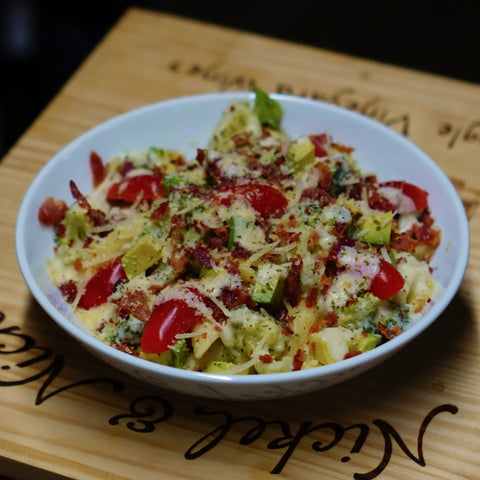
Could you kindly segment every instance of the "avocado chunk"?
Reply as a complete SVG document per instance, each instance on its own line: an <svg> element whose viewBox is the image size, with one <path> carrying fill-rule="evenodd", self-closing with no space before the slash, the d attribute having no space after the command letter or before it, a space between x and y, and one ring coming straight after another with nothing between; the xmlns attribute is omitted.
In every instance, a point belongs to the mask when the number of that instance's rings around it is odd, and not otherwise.
<svg viewBox="0 0 480 480"><path fill-rule="evenodd" d="M72 240L79 240L83 241L85 239L89 220L86 210L80 207L76 201L67 210L63 222L65 226L65 234L61 237L60 242L68 244Z"/></svg>
<svg viewBox="0 0 480 480"><path fill-rule="evenodd" d="M284 269L275 264L267 263L260 266L257 273L255 283L253 287L252 298L255 301L261 303L275 304L279 301L282 293L285 276Z"/></svg>
<svg viewBox="0 0 480 480"><path fill-rule="evenodd" d="M283 111L281 105L277 101L273 99L265 92L256 86L255 91L255 104L254 109L260 121L263 125L267 125L278 130L281 120Z"/></svg>
<svg viewBox="0 0 480 480"><path fill-rule="evenodd" d="M164 191L168 194L172 189L172 187L176 187L183 186L191 184L200 185L205 181L205 175L202 169L195 169L191 170L187 170L187 171L175 174L171 174L164 177L162 184Z"/></svg>
<svg viewBox="0 0 480 480"><path fill-rule="evenodd" d="M229 225L230 229L227 244L227 248L230 252L235 246L235 245L242 236L248 233L248 231L251 227L251 221L248 220L239 215L235 215L230 218Z"/></svg>
<svg viewBox="0 0 480 480"><path fill-rule="evenodd" d="M312 335L311 340L315 346L315 356L318 361L324 365L336 362L344 359L349 350L348 344L354 336L352 330L341 327L331 327L323 329L319 332Z"/></svg>
<svg viewBox="0 0 480 480"><path fill-rule="evenodd" d="M287 153L287 165L296 173L303 171L309 165L315 161L315 147L311 140L306 136L301 136L292 142Z"/></svg>
<svg viewBox="0 0 480 480"><path fill-rule="evenodd" d="M162 255L159 243L159 239L149 232L139 237L133 245L125 254L122 258L122 265L128 278L131 279L145 272L149 268L159 261Z"/></svg>
<svg viewBox="0 0 480 480"><path fill-rule="evenodd" d="M223 373L227 371L236 367L237 365L234 363L223 361L213 361L208 364L204 370L205 373ZM244 371L246 372L240 372L243 373L248 373L248 371Z"/></svg>
<svg viewBox="0 0 480 480"><path fill-rule="evenodd" d="M344 326L351 325L356 326L366 318L374 313L380 305L381 301L378 297L374 296L371 292L368 292L362 296L358 297L357 301L348 306L339 313L339 323Z"/></svg>
<svg viewBox="0 0 480 480"><path fill-rule="evenodd" d="M377 346L380 341L381 336L371 333L359 333L354 335L353 339L348 343L349 349L352 352L356 352L360 351L362 353L373 349Z"/></svg>
<svg viewBox="0 0 480 480"><path fill-rule="evenodd" d="M365 216L359 225L360 229L358 235L358 239L367 243L376 245L383 244L389 244L390 240L392 225L392 212L387 212Z"/></svg>

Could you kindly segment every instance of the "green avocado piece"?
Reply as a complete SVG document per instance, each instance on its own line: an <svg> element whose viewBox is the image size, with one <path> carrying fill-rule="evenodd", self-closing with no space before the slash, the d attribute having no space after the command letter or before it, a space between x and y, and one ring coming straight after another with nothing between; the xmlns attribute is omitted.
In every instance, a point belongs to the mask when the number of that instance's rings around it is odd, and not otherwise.
<svg viewBox="0 0 480 480"><path fill-rule="evenodd" d="M301 136L293 141L288 150L286 160L289 167L296 173L303 171L307 166L315 161L315 147L311 140L306 136Z"/></svg>
<svg viewBox="0 0 480 480"><path fill-rule="evenodd" d="M372 333L368 333L364 334L360 333L359 334L355 334L353 339L349 343L349 350L353 352L358 351L365 352L373 349L377 346L380 341L380 336Z"/></svg>
<svg viewBox="0 0 480 480"><path fill-rule="evenodd" d="M237 365L233 363L229 362L221 361L213 361L209 363L208 364L204 370L205 373L222 373L226 371L236 367Z"/></svg>
<svg viewBox="0 0 480 480"><path fill-rule="evenodd" d="M392 223L392 212L386 212L365 216L360 224L360 230L358 234L358 239L367 243L376 245L389 244L391 235Z"/></svg>
<svg viewBox="0 0 480 480"><path fill-rule="evenodd" d="M377 309L381 302L381 300L368 291L367 293L357 299L357 301L351 304L339 312L339 322L342 326L357 325L368 316L373 314Z"/></svg>
<svg viewBox="0 0 480 480"><path fill-rule="evenodd" d="M282 293L284 281L284 270L275 264L266 263L260 266L257 273L255 283L253 287L252 300L261 303L274 304L279 302Z"/></svg>
<svg viewBox="0 0 480 480"><path fill-rule="evenodd" d="M270 126L275 129L279 128L283 112L280 103L273 99L265 92L256 86L255 91L255 101L254 110L258 117L261 124Z"/></svg>
<svg viewBox="0 0 480 480"><path fill-rule="evenodd" d="M133 245L125 254L122 258L122 265L128 278L131 279L145 272L149 268L159 261L162 256L158 238L149 232L139 237Z"/></svg>
<svg viewBox="0 0 480 480"><path fill-rule="evenodd" d="M86 210L80 207L76 201L67 209L63 223L65 226L65 234L60 238L61 243L69 244L70 240L74 240L78 239L83 241L86 237L86 233L89 220Z"/></svg>

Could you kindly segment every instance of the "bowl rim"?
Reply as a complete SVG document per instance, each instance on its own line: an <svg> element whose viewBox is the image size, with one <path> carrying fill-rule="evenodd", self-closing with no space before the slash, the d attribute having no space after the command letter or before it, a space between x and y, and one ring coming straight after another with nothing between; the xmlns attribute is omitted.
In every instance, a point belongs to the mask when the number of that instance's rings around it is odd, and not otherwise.
<svg viewBox="0 0 480 480"><path fill-rule="evenodd" d="M458 213L458 221L460 225L459 238L463 245L448 288L443 290L442 294L429 311L400 335L368 352L327 365L298 371L252 375L236 375L214 374L184 370L155 363L120 351L104 343L66 318L51 302L36 282L27 259L25 235L26 219L30 207L30 202L38 184L61 159L67 153L83 143L103 129L111 128L125 120L156 110L168 109L184 103L207 102L214 100L223 100L226 107L229 102L235 100L253 100L255 94L250 91L234 91L197 94L180 96L141 106L114 116L103 122L89 129L61 148L38 172L26 191L18 211L15 228L15 245L17 260L23 277L32 295L51 318L74 338L84 345L94 349L104 357L120 363L126 362L133 367L177 381L194 382L198 384L220 385L231 384L248 386L296 383L311 380L316 380L376 363L380 358L403 347L425 330L442 314L457 293L467 268L470 250L470 238L468 220L463 204L453 184L437 163L418 146L401 134L372 118L341 106L323 101L287 94L269 93L270 96L281 103L306 103L339 115L343 115L380 131L380 134L389 136L396 142L401 142L416 155L422 157L443 181Z"/></svg>

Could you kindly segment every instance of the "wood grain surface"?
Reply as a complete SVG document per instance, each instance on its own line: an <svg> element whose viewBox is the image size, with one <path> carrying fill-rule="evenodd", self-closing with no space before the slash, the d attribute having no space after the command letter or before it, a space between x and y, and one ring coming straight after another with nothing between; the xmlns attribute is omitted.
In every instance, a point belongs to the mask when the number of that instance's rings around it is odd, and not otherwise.
<svg viewBox="0 0 480 480"><path fill-rule="evenodd" d="M478 479L480 466L480 368L479 363L480 229L480 86L455 81L281 41L133 8L123 17L8 154L0 165L0 256L0 309L5 316L0 324L0 473L16 478L133 479L313 479ZM326 100L374 117L410 138L437 161L455 184L470 217L472 247L468 271L458 294L442 317L409 347L375 370L333 388L282 401L228 403L180 396L142 385L101 363L60 330L32 299L18 269L14 247L15 218L23 195L36 174L56 152L84 131L115 115L143 105L171 97L224 90L247 90L256 84L269 91L285 92Z"/></svg>

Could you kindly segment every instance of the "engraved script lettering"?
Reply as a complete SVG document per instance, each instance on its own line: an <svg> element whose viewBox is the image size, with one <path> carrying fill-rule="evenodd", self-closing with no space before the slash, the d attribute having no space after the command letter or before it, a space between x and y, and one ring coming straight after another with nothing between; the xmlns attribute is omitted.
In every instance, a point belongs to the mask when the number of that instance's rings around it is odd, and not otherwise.
<svg viewBox="0 0 480 480"><path fill-rule="evenodd" d="M64 391L86 385L95 384L105 384L111 386L115 392L123 390L124 386L121 382L108 378L96 378L84 380L72 383L47 393L47 389L63 370L65 364L65 360L63 356L54 354L50 348L38 346L33 338L24 334L18 333L19 327L13 326L0 329L0 340L3 335L20 341L20 346L8 350L4 343L0 343L0 355L11 356L16 356L12 363L6 363L1 365L1 370L6 371L10 371L14 369L21 369L44 362L48 365L42 370L32 375L16 380L4 380L0 378L0 387L11 387L23 385L43 379L43 382L37 393L35 401L35 405L40 405L48 399ZM0 323L5 320L5 315L0 312ZM25 360L16 361L19 357L24 358L26 354L29 357Z"/></svg>
<svg viewBox="0 0 480 480"><path fill-rule="evenodd" d="M279 431L276 437L268 442L266 449L284 451L270 473L280 474L299 445L310 437L310 449L317 453L324 453L345 442L345 432L358 432L349 454L360 453L371 432L371 427L363 422L345 427L337 422L315 423L311 421L302 421L295 429L288 421L280 419L266 420L260 417L248 416L236 418L227 411L209 411L202 407L194 407L193 413L198 416L213 417L219 424L191 445L184 455L187 460L195 460L215 448L231 432L232 427L240 425L246 429L238 442L241 445L250 445L262 438L268 429L271 437L271 430ZM110 378L93 378L68 384L46 393L53 381L59 378L65 365L64 356L56 354L49 348L36 345L35 339L19 332L19 326L0 328L0 359L7 358L12 361L0 364L0 372L11 373L13 369L18 369L20 379L8 380L0 378L0 387L11 387L24 385L43 379L36 396L35 405L40 405L50 398L67 390L91 384L105 384L117 392L124 390L124 383ZM437 415L444 412L455 414L459 411L455 405L445 404L432 409L422 421L417 438L416 453L412 453L398 431L389 423L379 418L372 422L384 439L383 455L376 467L365 473L354 473L353 478L357 480L372 480L381 474L387 467L394 451L394 441L407 457L419 466L425 467L426 463L423 448L423 439L428 426ZM127 428L136 433L150 433L155 431L157 425L168 421L173 416L175 411L171 402L157 395L144 395L131 400L129 412L113 416L109 420L109 424L113 426L120 425L125 419ZM23 369L32 365L40 366L40 370L33 374L22 377ZM347 455L339 459L343 463L350 462L351 456ZM1 343L1 338L7 338L13 346L7 347L5 343ZM0 312L0 323L4 321L5 315ZM47 365L42 369L42 362Z"/></svg>
<svg viewBox="0 0 480 480"><path fill-rule="evenodd" d="M480 144L480 120L474 120L464 127L460 127L449 122L442 122L438 128L437 133L447 139L447 147L450 149L454 147L458 142L469 143L475 143Z"/></svg>
<svg viewBox="0 0 480 480"><path fill-rule="evenodd" d="M270 473L275 474L280 474L303 438L315 432L330 433L330 439L324 443L318 439L311 443L312 450L316 452L325 452L335 447L343 440L345 432L352 430L358 430L358 435L350 453L359 453L366 441L371 428L365 424L357 424L345 427L338 423L330 422L315 424L310 421L301 422L297 431L293 431L288 423L283 420L266 421L258 417L241 417L236 419L227 411L208 411L198 406L193 412L198 415L219 417L221 423L193 444L185 453L185 459L193 460L198 458L214 448L227 436L233 425L246 422L253 425L239 440L240 445L249 445L258 440L265 431L267 427L276 426L280 428L282 435L270 441L266 447L271 450L277 450L284 449L284 453ZM445 411L455 415L459 409L453 405L447 404L436 407L427 414L420 427L417 442L417 457L412 453L395 428L384 420L374 420L373 424L378 428L384 439L384 451L383 456L379 464L369 472L354 474L354 480L372 480L382 473L389 464L393 451L393 440L397 443L403 453L418 465L426 466L423 450L423 438L428 426L435 416ZM345 463L350 460L350 456L345 456L340 460Z"/></svg>
<svg viewBox="0 0 480 480"><path fill-rule="evenodd" d="M112 417L108 422L112 425L118 425L122 419L133 419L136 421L131 421L126 424L127 428L138 433L148 433L155 430L155 425L167 421L172 415L174 410L170 402L160 397L154 396L144 396L135 399L131 402L130 407L131 414L123 414ZM143 425L143 427L138 427L137 423ZM160 415L157 408L157 407L160 407Z"/></svg>

